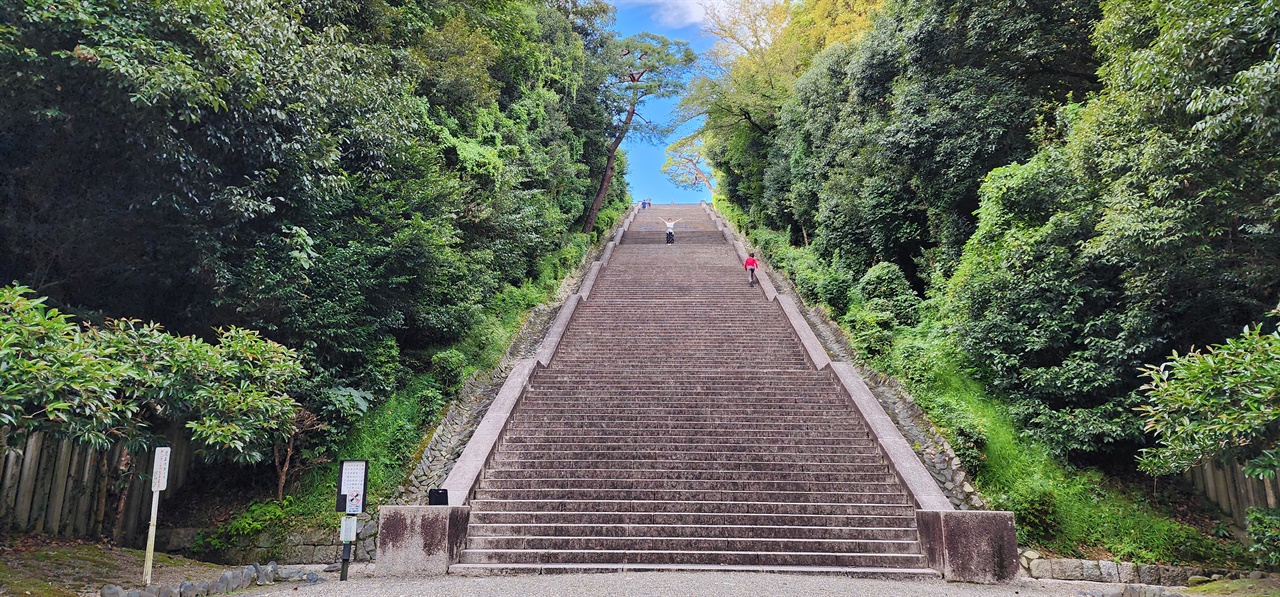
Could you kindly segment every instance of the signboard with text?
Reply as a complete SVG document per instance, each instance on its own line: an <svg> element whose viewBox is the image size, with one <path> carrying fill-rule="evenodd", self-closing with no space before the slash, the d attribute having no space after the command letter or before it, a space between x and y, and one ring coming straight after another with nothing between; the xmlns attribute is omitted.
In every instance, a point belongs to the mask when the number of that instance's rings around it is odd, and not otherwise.
<svg viewBox="0 0 1280 597"><path fill-rule="evenodd" d="M349 514L362 514L364 509L367 481L367 460L343 460L340 465L340 475L338 487L337 506L337 511Z"/></svg>
<svg viewBox="0 0 1280 597"><path fill-rule="evenodd" d="M154 492L166 490L169 471L171 452L171 447L161 447L156 449L154 459L152 478L152 491Z"/></svg>

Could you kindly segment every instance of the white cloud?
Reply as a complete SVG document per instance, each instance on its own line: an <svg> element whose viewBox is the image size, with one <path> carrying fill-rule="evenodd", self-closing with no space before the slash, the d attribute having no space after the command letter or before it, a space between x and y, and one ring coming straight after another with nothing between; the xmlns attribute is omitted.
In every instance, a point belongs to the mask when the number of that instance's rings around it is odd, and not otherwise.
<svg viewBox="0 0 1280 597"><path fill-rule="evenodd" d="M614 0L618 6L646 6L651 8L654 21L664 26L676 28L703 23L705 12L703 5L709 2L717 4L717 0Z"/></svg>

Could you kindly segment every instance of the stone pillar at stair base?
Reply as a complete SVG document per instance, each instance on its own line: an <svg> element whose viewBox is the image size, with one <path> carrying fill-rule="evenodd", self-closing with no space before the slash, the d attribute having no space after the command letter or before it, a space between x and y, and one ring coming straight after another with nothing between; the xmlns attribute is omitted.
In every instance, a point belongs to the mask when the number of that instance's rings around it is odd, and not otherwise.
<svg viewBox="0 0 1280 597"><path fill-rule="evenodd" d="M942 573L944 580L990 584L1010 581L1018 575L1019 567L1013 513L1001 511L917 510L916 517L921 546L930 566ZM379 554L379 567L383 555Z"/></svg>
<svg viewBox="0 0 1280 597"><path fill-rule="evenodd" d="M379 510L378 559L374 575L381 577L411 577L438 576L446 574L450 565L457 562L466 540L470 506L381 506Z"/></svg>

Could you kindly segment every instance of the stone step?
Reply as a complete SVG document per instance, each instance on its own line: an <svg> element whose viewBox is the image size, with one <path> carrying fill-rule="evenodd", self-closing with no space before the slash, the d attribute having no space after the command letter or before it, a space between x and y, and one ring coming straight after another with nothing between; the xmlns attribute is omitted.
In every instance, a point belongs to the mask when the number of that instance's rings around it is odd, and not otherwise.
<svg viewBox="0 0 1280 597"><path fill-rule="evenodd" d="M919 554L919 544L916 538L904 539L862 539L747 537L625 536L503 536L469 535L465 549L476 551L502 550L609 551L615 550L638 551L678 551L835 553Z"/></svg>
<svg viewBox="0 0 1280 597"><path fill-rule="evenodd" d="M514 469L492 468L485 471L485 480L527 480L540 482L567 479L575 481L601 479L622 479L642 481L657 480L669 481L680 480L690 480L714 482L766 479L770 482L791 484L823 482L835 482L852 483L857 482L896 483L896 477L887 471L887 467L880 467L885 470L869 472L826 471L816 472L795 472L783 470L764 471L752 470L667 470L651 468L642 469L592 468L580 469Z"/></svg>
<svg viewBox="0 0 1280 597"><path fill-rule="evenodd" d="M634 220L596 280L589 298L577 306L549 368L536 370L471 501L471 526L461 562L450 571L467 574L628 569L779 569L936 578L920 554L913 507L878 446L830 373L814 371L778 304L764 299L762 288L748 286L736 252L700 206L657 206ZM674 245L667 245L659 216L681 218Z"/></svg>
<svg viewBox="0 0 1280 597"><path fill-rule="evenodd" d="M716 369L692 370L681 375L680 381L694 382L729 381L757 381L761 382L778 381L818 381L830 384L831 380L825 373L813 372L797 372L790 370L784 370L755 368L738 371L724 371ZM620 383L632 381L642 381L656 378L664 380L671 379L663 372L653 372L645 370L624 370L602 371L594 369L571 369L550 368L537 370L533 378L536 383L546 380L575 379L579 376L599 376L603 379L614 380Z"/></svg>
<svg viewBox="0 0 1280 597"><path fill-rule="evenodd" d="M747 355L669 355L667 351L638 350L630 352L598 353L587 351L576 351L572 354L556 354L550 368L594 368L601 371L639 369L668 372L686 370L727 369L753 369L758 360L765 359L771 369L785 369L793 371L812 371L812 367L803 355L770 355L766 357L755 353Z"/></svg>
<svg viewBox="0 0 1280 597"><path fill-rule="evenodd" d="M818 504L839 503L869 505L895 505L908 503L904 493L843 492L837 493L809 491L763 492L751 490L731 490L727 489L705 490L661 489L532 488L513 490L478 488L473 499L500 500L523 499L558 500L577 500L581 501L598 500L666 501L681 502L696 501L761 502L767 500L779 503L807 503Z"/></svg>
<svg viewBox="0 0 1280 597"><path fill-rule="evenodd" d="M893 516L914 519L915 508L904 501L899 503L780 502L717 500L690 500L674 501L649 499L643 500L621 499L581 499L575 498L535 499L530 496L511 498L476 497L471 502L472 512L506 512L515 511L550 512L655 513L721 514L771 514L837 516Z"/></svg>
<svg viewBox="0 0 1280 597"><path fill-rule="evenodd" d="M935 580L942 577L937 571L927 568L847 567L705 564L650 564L622 563L576 564L572 563L556 564L526 563L466 564L450 565L449 574L472 577L519 574L562 574L660 572L725 572L838 575L847 577L898 581L914 581Z"/></svg>
<svg viewBox="0 0 1280 597"><path fill-rule="evenodd" d="M702 460L673 458L660 460L615 458L605 461L593 459L545 458L530 460L501 460L500 453L489 469L528 470L592 470L597 469L620 470L679 470L692 472L721 471L728 473L744 472L758 472L762 474L778 471L782 469L808 473L815 472L879 472L887 469L883 459L866 459L859 461L826 462L821 460L801 461L779 459L769 462L754 460L729 461L720 459L706 459Z"/></svg>
<svg viewBox="0 0 1280 597"><path fill-rule="evenodd" d="M820 417L834 408L826 405L810 405L800 402L775 406L763 402L727 403L716 405L697 406L709 403L659 404L635 402L633 407L616 404L593 405L584 400L563 404L542 404L537 401L532 401L519 407L518 416L533 415L560 415L586 417L597 419L613 419L617 417L646 416L678 417L682 416L707 417L719 415L795 417L800 416Z"/></svg>
<svg viewBox="0 0 1280 597"><path fill-rule="evenodd" d="M785 481L750 479L731 480L727 479L700 480L694 479L647 479L575 478L507 479L486 478L481 480L479 488L485 490L503 491L512 490L576 490L645 491L652 490L694 492L732 491L737 492L754 492L857 493L875 491L890 493L897 489L897 480L890 476L881 476L879 480L861 479L854 481Z"/></svg>
<svg viewBox="0 0 1280 597"><path fill-rule="evenodd" d="M858 425L847 425L838 429L831 426L821 429L777 425L766 428L757 427L746 429L736 426L725 425L717 428L705 425L694 427L649 427L637 432L634 426L625 424L611 425L601 421L593 421L574 426L519 425L514 423L507 428L510 437L579 437L583 436L614 437L619 436L642 437L650 441L666 441L672 438L685 437L726 437L733 433L756 434L760 437L788 438L793 437L806 438L871 439L868 431Z"/></svg>
<svg viewBox="0 0 1280 597"><path fill-rule="evenodd" d="M592 522L583 523L543 524L530 523L516 524L470 522L468 528L469 537L590 537L635 538L649 537L730 539L741 538L761 538L819 540L825 539L844 540L879 540L916 542L918 538L917 530L912 527L883 526L867 527L795 526L771 524L725 525L701 524L602 524L591 517Z"/></svg>
<svg viewBox="0 0 1280 597"><path fill-rule="evenodd" d="M629 563L654 564L658 563L699 564L816 566L878 567L901 568L923 568L926 564L923 555L904 553L860 553L732 551L647 551L623 549L619 550L541 550L499 549L489 550L465 549L461 555L461 564L528 563Z"/></svg>
<svg viewBox="0 0 1280 597"><path fill-rule="evenodd" d="M827 414L801 414L789 413L784 416L765 413L745 413L740 410L733 411L721 411L714 414L664 413L646 412L616 413L610 412L607 419L595 415L588 419L612 424L630 424L641 425L668 422L680 424L702 423L751 425L765 423L789 424L798 427L808 424L818 424L830 421L832 417ZM535 424L539 422L555 423L576 422L584 420L581 411L563 412L537 412L527 409L520 409L514 424Z"/></svg>
<svg viewBox="0 0 1280 597"><path fill-rule="evenodd" d="M758 456L762 458L782 454L858 456L880 456L879 448L874 442L853 440L831 443L827 442L814 444L769 442L747 440L740 442L719 442L704 438L687 441L637 442L601 441L518 441L514 438L504 438L499 452L510 455L518 455L523 452L543 452L556 451L566 455L591 453L615 455L622 453L634 455L668 455L674 452L713 454L734 457Z"/></svg>
<svg viewBox="0 0 1280 597"><path fill-rule="evenodd" d="M506 527L536 525L549 527L572 526L593 526L602 527L632 526L641 528L652 525L681 526L695 529L704 527L763 526L783 526L791 528L856 529L916 529L914 516L872 515L837 515L769 513L667 512L650 512L510 511L477 511L472 513L470 525L490 525ZM579 522L589 517L592 523Z"/></svg>
<svg viewBox="0 0 1280 597"><path fill-rule="evenodd" d="M749 396L759 394L775 394L784 392L800 400L810 397L823 397L840 396L834 385L803 381L783 382L751 382L703 381L691 380L686 382L657 380L642 381L638 380L624 383L611 383L601 378L581 378L574 380L534 380L531 391L546 393L577 393L598 394L605 391L612 395L628 395L640 393L648 395L697 396L717 396L729 393L733 396Z"/></svg>
<svg viewBox="0 0 1280 597"><path fill-rule="evenodd" d="M629 449L640 447L672 446L679 450L716 449L732 449L762 446L782 447L806 450L812 448L827 449L872 448L878 445L874 440L866 438L825 437L817 438L783 437L763 437L748 433L739 436L727 437L627 435L539 436L511 435L503 439L502 449L517 450L555 450L563 448L585 449L598 446L614 449Z"/></svg>
<svg viewBox="0 0 1280 597"><path fill-rule="evenodd" d="M693 391L634 390L616 389L606 391L538 389L528 391L530 400L521 408L593 408L660 409L664 411L683 409L698 411L705 409L748 408L757 411L768 411L805 409L830 411L839 409L845 405L841 396L834 393L810 396L798 396L793 392L781 390Z"/></svg>

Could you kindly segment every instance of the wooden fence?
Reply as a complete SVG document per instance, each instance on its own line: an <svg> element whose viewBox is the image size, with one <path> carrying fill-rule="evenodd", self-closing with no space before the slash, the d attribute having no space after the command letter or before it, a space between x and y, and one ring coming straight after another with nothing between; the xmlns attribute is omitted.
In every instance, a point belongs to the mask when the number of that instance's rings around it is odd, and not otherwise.
<svg viewBox="0 0 1280 597"><path fill-rule="evenodd" d="M1186 475L1199 491L1231 517L1240 528L1245 528L1247 510L1254 507L1277 508L1280 491L1280 482L1276 479L1258 479L1244 476L1242 465L1211 462L1192 468Z"/></svg>
<svg viewBox="0 0 1280 597"><path fill-rule="evenodd" d="M116 511L119 494L110 464L118 462L122 448L118 445L106 452L75 444L70 439L58 439L38 433L31 435L22 450L0 455L3 459L0 469L0 531L39 533L58 538L80 538L111 534L110 520ZM153 452L134 454L136 475L128 486L123 513L123 544L136 546L145 540L152 495L149 475L152 467ZM194 456L189 436L176 426L164 433L172 449L168 489L160 494L162 501L185 483Z"/></svg>

